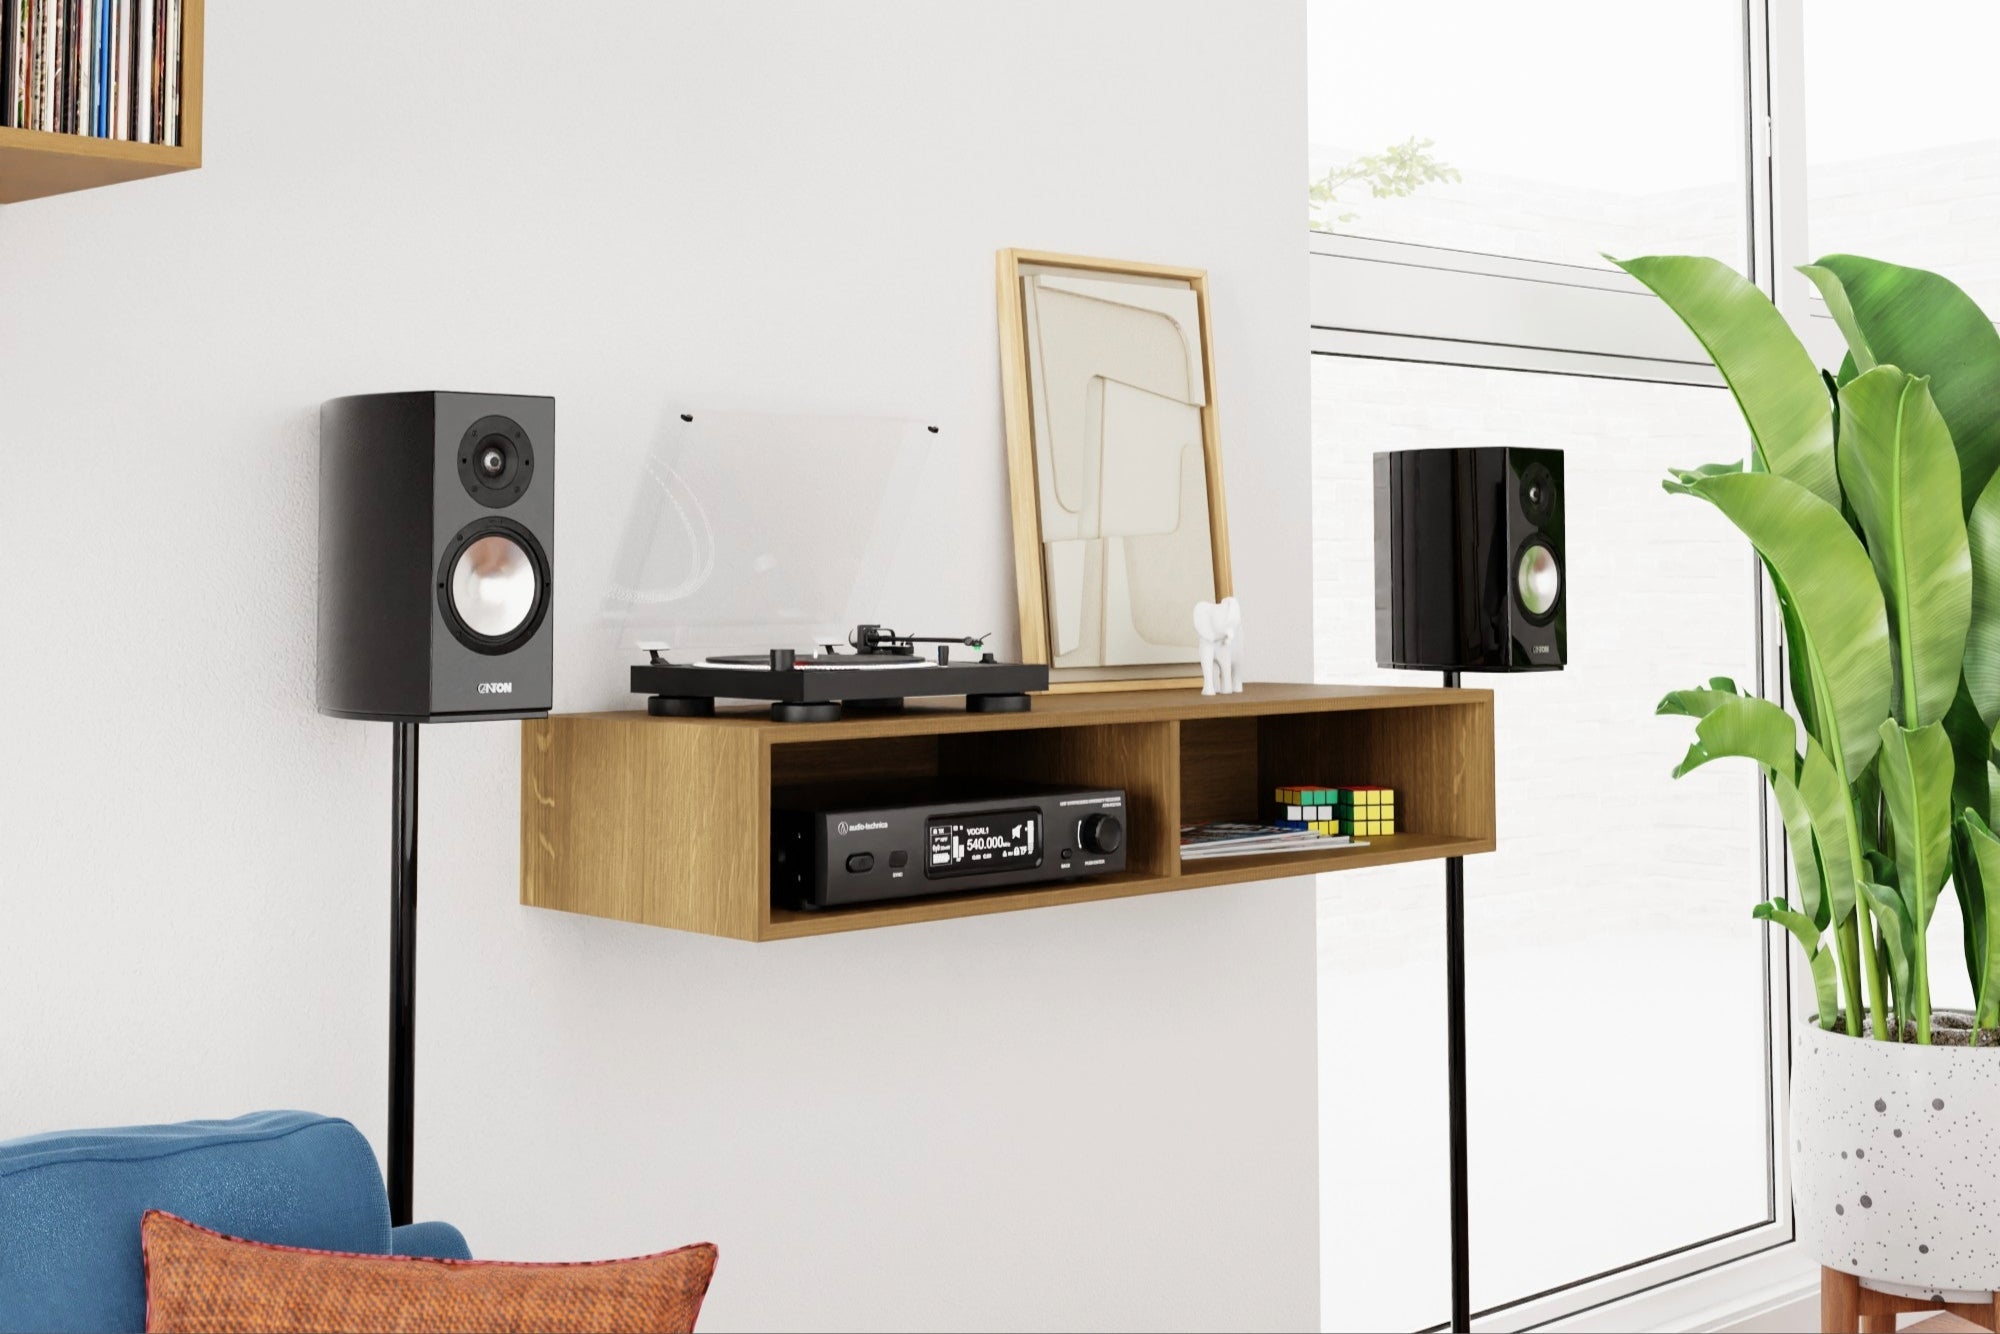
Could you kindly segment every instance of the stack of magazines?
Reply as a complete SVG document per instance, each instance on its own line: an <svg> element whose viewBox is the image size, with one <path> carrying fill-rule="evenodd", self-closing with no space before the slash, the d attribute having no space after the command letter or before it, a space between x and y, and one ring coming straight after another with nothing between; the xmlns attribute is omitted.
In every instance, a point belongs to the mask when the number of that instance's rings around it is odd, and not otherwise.
<svg viewBox="0 0 2000 1334"><path fill-rule="evenodd" d="M182 0L0 0L0 126L169 145L181 143Z"/></svg>
<svg viewBox="0 0 2000 1334"><path fill-rule="evenodd" d="M1257 853L1304 852L1347 846L1366 846L1345 835L1325 835L1310 830L1243 822L1218 821L1181 826L1181 857L1184 862L1197 859Z"/></svg>

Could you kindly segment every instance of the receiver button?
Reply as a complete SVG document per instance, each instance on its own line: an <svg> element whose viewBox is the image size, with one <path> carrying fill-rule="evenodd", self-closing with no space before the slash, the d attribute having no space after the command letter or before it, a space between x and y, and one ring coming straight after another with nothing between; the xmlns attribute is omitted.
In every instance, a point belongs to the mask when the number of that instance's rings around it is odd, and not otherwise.
<svg viewBox="0 0 2000 1334"><path fill-rule="evenodd" d="M903 868L908 864L909 855L907 851L899 849L890 852L888 863L891 868Z"/></svg>
<svg viewBox="0 0 2000 1334"><path fill-rule="evenodd" d="M859 873L866 872L872 869L874 865L874 859L871 853L862 852L853 854L848 857L845 864L847 870L851 873Z"/></svg>

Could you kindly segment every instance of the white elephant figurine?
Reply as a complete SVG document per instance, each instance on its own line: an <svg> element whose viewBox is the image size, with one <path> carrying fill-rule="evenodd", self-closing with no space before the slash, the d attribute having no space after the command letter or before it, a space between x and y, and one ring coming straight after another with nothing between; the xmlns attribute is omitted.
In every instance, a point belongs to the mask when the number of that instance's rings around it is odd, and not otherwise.
<svg viewBox="0 0 2000 1334"><path fill-rule="evenodd" d="M1230 596L1218 603L1200 602L1193 609L1193 620L1200 642L1199 651L1204 683L1203 695L1240 693L1241 611L1237 598Z"/></svg>

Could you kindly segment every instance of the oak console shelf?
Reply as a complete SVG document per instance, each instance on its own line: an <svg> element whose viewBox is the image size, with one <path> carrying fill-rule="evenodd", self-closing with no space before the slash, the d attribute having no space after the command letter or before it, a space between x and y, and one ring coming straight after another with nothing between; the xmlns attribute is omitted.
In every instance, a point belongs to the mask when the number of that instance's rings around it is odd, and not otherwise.
<svg viewBox="0 0 2000 1334"><path fill-rule="evenodd" d="M0 205L200 168L202 160L202 119L204 27L203 0L182 0L181 121L180 144L166 145L0 126Z"/></svg>
<svg viewBox="0 0 2000 1334"><path fill-rule="evenodd" d="M1159 690L1039 696L1029 714L968 714L950 705L912 706L904 713L821 724L775 724L762 707L723 711L712 719L661 719L639 712L555 716L522 724L521 901L525 904L747 940L771 940L1493 851L1495 844L1493 705L1489 690L1254 684L1234 697ZM1065 884L811 911L771 907L768 871L772 793L800 783L966 777L1124 787L1128 796L1127 871ZM1395 787L1402 833L1320 853L1254 855L1180 862L1178 832L1182 822L1260 818L1265 794L1285 782L1370 783Z"/></svg>

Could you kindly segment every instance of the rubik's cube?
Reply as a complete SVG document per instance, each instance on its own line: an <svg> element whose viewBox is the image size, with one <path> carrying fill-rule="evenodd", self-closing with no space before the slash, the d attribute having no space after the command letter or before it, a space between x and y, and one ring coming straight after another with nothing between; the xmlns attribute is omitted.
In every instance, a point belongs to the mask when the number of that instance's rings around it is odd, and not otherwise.
<svg viewBox="0 0 2000 1334"><path fill-rule="evenodd" d="M1391 835L1397 832L1396 825L1395 794L1391 788L1372 786L1357 786L1338 789L1340 799L1336 804L1347 824L1348 832L1357 837L1376 835Z"/></svg>
<svg viewBox="0 0 2000 1334"><path fill-rule="evenodd" d="M1276 790L1276 809L1274 823L1282 827L1304 829L1321 834L1337 835L1347 831L1338 805L1339 789L1304 787L1283 787Z"/></svg>
<svg viewBox="0 0 2000 1334"><path fill-rule="evenodd" d="M1394 790L1373 786L1331 787L1282 787L1276 790L1277 817L1275 823L1287 827L1308 829L1321 834L1347 834L1358 837L1396 833Z"/></svg>

